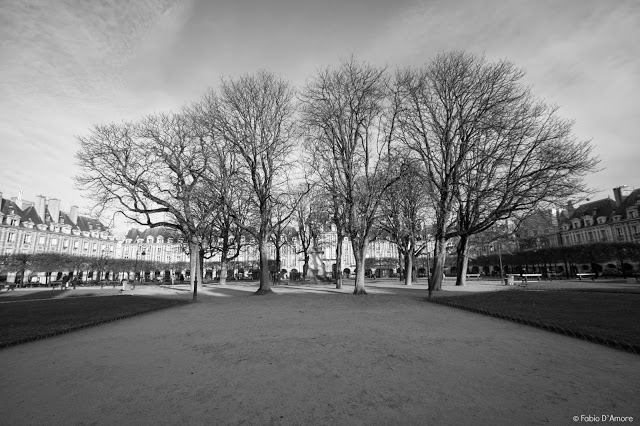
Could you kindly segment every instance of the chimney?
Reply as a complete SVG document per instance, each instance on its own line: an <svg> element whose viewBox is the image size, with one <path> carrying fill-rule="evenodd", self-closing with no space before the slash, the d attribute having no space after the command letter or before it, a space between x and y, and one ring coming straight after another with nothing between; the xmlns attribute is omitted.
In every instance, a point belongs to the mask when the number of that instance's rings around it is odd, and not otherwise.
<svg viewBox="0 0 640 426"><path fill-rule="evenodd" d="M575 209L571 200L570 199L567 203L567 205L566 209L569 216L570 216L574 213Z"/></svg>
<svg viewBox="0 0 640 426"><path fill-rule="evenodd" d="M0 192L0 210L1 210L3 202L3 197L2 199L3 194L4 193Z"/></svg>
<svg viewBox="0 0 640 426"><path fill-rule="evenodd" d="M622 193L622 188L627 186L625 185L619 187L613 188L613 191L615 199L616 207L619 207L622 203L624 199Z"/></svg>
<svg viewBox="0 0 640 426"><path fill-rule="evenodd" d="M60 200L56 199L49 199L48 202L48 207L50 215L54 223L59 223L60 215Z"/></svg>
<svg viewBox="0 0 640 426"><path fill-rule="evenodd" d="M42 195L38 195L37 197L36 195L35 208L36 212L39 218L41 219L42 223L45 223L45 197Z"/></svg>
<svg viewBox="0 0 640 426"><path fill-rule="evenodd" d="M73 205L72 207L71 205L69 216L70 219L74 225L77 225L78 213L78 206Z"/></svg>

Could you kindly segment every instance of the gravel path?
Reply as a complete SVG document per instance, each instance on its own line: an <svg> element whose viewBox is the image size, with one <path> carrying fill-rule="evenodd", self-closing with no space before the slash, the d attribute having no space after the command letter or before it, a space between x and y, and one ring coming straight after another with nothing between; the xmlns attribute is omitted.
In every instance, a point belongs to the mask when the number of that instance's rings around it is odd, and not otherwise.
<svg viewBox="0 0 640 426"><path fill-rule="evenodd" d="M370 296L351 296L351 286L339 291L327 286L278 286L274 295L253 296L254 285L209 286L200 293L198 302L18 346L0 351L0 398L2 425L51 424L168 424L263 425L356 424L575 424L572 417L586 415L632 416L635 422L640 421L640 356L501 320L424 302L425 286L403 287L380 283L368 284ZM185 294L184 288L156 289L148 293Z"/></svg>

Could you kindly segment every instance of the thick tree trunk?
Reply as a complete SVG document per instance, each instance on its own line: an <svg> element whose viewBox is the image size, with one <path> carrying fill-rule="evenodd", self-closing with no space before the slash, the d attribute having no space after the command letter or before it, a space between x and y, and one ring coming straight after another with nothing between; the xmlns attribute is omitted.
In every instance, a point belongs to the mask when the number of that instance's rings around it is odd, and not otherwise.
<svg viewBox="0 0 640 426"><path fill-rule="evenodd" d="M280 247L276 245L276 272L274 276L274 281L279 284L280 278L281 264L281 260Z"/></svg>
<svg viewBox="0 0 640 426"><path fill-rule="evenodd" d="M199 245L195 242L189 242L190 260L190 268L191 272L190 277L190 288L193 293L193 300L197 300L197 293L201 290L202 286L202 282L200 260L200 249ZM197 279L197 285L195 284Z"/></svg>
<svg viewBox="0 0 640 426"><path fill-rule="evenodd" d="M267 238L265 237L260 241L258 241L260 264L260 285L259 289L254 294L261 295L267 294L272 292L271 287L271 283L269 275L268 260L268 255Z"/></svg>
<svg viewBox="0 0 640 426"><path fill-rule="evenodd" d="M341 289L343 281L342 274L343 273L342 268L342 261L341 263L342 255L342 248L344 237L338 234L336 249L336 289Z"/></svg>
<svg viewBox="0 0 640 426"><path fill-rule="evenodd" d="M412 267L411 271L412 279L413 282L417 282L417 270L416 266L417 262L415 254L415 249L412 249L412 253L411 257L412 263Z"/></svg>
<svg viewBox="0 0 640 426"><path fill-rule="evenodd" d="M365 265L366 253L368 242L366 238L359 246L357 241L352 240L352 245L355 259L356 267L356 274L354 290L353 294L358 295L367 294L365 287Z"/></svg>
<svg viewBox="0 0 640 426"><path fill-rule="evenodd" d="M456 265L457 269L456 286L464 286L466 282L466 276L468 264L468 236L463 234L460 238L457 249L457 256Z"/></svg>
<svg viewBox="0 0 640 426"><path fill-rule="evenodd" d="M398 245L398 258L399 264L398 262L399 268L399 274L398 272L399 277L399 281L403 281L404 279L403 269L404 267L406 271L406 263L403 259L403 254L401 249L400 251L400 245Z"/></svg>
<svg viewBox="0 0 640 426"><path fill-rule="evenodd" d="M226 280L228 272L228 262L226 258L226 253L222 253L221 256L221 267L219 284L222 285L226 285Z"/></svg>
<svg viewBox="0 0 640 426"><path fill-rule="evenodd" d="M442 286L443 277L446 258L446 242L447 240L443 237L439 237L441 238L436 239L434 253L434 258L433 273L430 280L428 290L429 297L431 297L433 291L440 291Z"/></svg>
<svg viewBox="0 0 640 426"><path fill-rule="evenodd" d="M406 285L411 285L412 283L413 257L413 247L410 248L410 249L405 252L405 257L404 261L405 271L404 278L405 276L404 283Z"/></svg>

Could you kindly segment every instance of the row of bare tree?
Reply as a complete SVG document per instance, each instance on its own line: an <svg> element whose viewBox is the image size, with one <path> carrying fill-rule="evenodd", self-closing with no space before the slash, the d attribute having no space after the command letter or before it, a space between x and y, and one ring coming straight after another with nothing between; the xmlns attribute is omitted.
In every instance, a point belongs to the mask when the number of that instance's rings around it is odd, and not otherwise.
<svg viewBox="0 0 640 426"><path fill-rule="evenodd" d="M270 292L267 246L270 240L276 247L277 258L288 233L294 228L307 271L309 253L321 227L331 222L337 231L336 270L340 271L343 239L350 239L356 264L355 294L365 294L364 265L370 240L384 237L397 244L408 272L413 258L426 248L425 228L434 242L434 271L429 283L429 294L441 287L447 241L458 240L458 284L464 284L469 238L492 227L497 222L524 214L545 204L558 202L586 190L582 178L597 167L590 143L574 139L571 121L558 117L558 108L537 100L523 83L524 72L507 61L491 62L479 56L457 51L442 53L423 67L390 71L351 58L317 72L297 93L289 83L266 71L222 80L219 86L177 113L154 114L134 123L97 125L79 139L77 184L93 198L100 209L118 211L136 224L175 228L188 242L192 271L201 271L204 257L220 254L223 266L237 256L247 236L258 245L261 269L259 294ZM191 277L202 283L201 272ZM342 278L337 274L337 288L342 287Z"/></svg>

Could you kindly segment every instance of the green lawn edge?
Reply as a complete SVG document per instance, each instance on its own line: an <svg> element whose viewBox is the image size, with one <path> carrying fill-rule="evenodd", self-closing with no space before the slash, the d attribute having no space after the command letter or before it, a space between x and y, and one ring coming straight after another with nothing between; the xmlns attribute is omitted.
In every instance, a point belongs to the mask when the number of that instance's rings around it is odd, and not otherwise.
<svg viewBox="0 0 640 426"><path fill-rule="evenodd" d="M39 333L23 338L0 342L0 350L26 343L60 335L87 328L93 327L111 322L120 320L164 309L188 304L193 302L190 300L177 299L147 296L124 296L127 297L144 297L148 299L153 299L167 301L171 302L161 306L157 306L146 308L142 310L114 317L66 327L57 330L52 332ZM114 297L112 296L96 296L99 297ZM87 296L90 297L97 297L95 296Z"/></svg>
<svg viewBox="0 0 640 426"><path fill-rule="evenodd" d="M601 336L595 336L591 334L566 328L552 323L546 323L521 317L495 312L488 310L474 307L466 306L462 304L453 302L456 296L444 298L425 298L426 301L431 303L459 309L492 317L507 320L521 324L538 328L575 338L588 341L638 355L640 355L640 345L636 345L626 342L620 342L610 338Z"/></svg>

